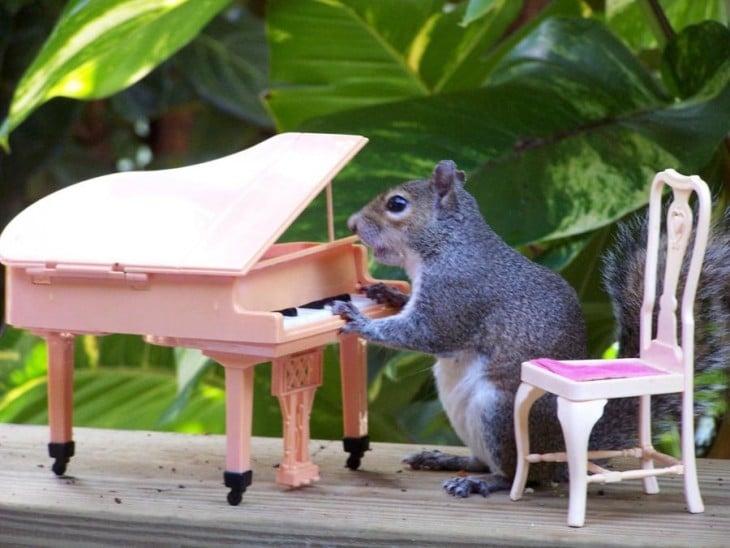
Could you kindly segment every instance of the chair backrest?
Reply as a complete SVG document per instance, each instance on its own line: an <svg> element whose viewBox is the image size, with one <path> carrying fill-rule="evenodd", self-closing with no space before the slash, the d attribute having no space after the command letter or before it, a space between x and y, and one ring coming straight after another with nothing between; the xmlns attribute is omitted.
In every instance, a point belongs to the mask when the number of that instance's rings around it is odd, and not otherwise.
<svg viewBox="0 0 730 548"><path fill-rule="evenodd" d="M696 291L709 233L711 202L710 192L705 182L697 176L683 176L671 168L656 174L651 186L650 194L647 251L644 282L644 294L641 317L640 344L641 357L671 371L685 374L688 379L692 379L694 370L694 320L693 309ZM662 196L665 186L670 186L672 193L671 200L666 213L666 256L664 266L662 289L657 317L656 336L652 338L653 317L655 307L661 236ZM677 334L677 297L683 264L687 264L681 300L680 317L681 323L679 344ZM698 219L693 223L693 211L689 202L693 192L697 197L696 211ZM694 242L687 262L685 256L694 229Z"/></svg>

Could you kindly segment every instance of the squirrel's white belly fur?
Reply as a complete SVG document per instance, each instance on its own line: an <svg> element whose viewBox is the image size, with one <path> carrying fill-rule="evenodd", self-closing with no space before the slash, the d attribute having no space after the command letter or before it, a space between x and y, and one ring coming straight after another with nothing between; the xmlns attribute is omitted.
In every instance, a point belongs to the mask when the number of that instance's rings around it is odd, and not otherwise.
<svg viewBox="0 0 730 548"><path fill-rule="evenodd" d="M445 357L440 357L434 366L434 374L441 402L453 427L460 438L470 449L475 456L489 467L492 473L503 475L492 456L490 448L486 446L483 419L485 413L488 417L495 411L501 395L497 387L491 383L485 374L487 358L473 352L461 352Z"/></svg>

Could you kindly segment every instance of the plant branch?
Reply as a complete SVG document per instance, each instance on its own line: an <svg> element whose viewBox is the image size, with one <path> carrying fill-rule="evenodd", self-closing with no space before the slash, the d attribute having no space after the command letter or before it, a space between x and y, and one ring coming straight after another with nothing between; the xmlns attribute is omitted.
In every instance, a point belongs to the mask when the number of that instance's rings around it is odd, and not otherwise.
<svg viewBox="0 0 730 548"><path fill-rule="evenodd" d="M639 0L639 3L650 27L661 49L663 49L667 42L674 38L675 33L673 28L658 0Z"/></svg>

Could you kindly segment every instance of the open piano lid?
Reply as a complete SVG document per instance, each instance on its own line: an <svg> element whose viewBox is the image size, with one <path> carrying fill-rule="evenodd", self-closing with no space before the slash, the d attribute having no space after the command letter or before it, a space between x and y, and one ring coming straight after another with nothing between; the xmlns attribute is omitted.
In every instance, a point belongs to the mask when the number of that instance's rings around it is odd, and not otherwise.
<svg viewBox="0 0 730 548"><path fill-rule="evenodd" d="M215 274L241 274L247 272L308 205L367 141L364 137L348 135L284 133L236 154L192 166L158 171L114 173L75 184L60 190L31 205L12 220L0 236L0 261L11 266L57 265L113 269L131 272L169 272Z"/></svg>

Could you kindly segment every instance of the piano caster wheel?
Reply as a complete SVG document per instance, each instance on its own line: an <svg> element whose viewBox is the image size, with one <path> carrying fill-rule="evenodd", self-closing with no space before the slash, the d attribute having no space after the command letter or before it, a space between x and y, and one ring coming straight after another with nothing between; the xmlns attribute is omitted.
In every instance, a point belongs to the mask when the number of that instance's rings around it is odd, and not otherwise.
<svg viewBox="0 0 730 548"><path fill-rule="evenodd" d="M66 470L68 461L57 460L53 463L52 468L53 473L58 476L63 476Z"/></svg>
<svg viewBox="0 0 730 548"><path fill-rule="evenodd" d="M240 504L247 487L251 485L252 481L252 472L250 470L242 473L230 472L224 472L224 482L225 486L230 488L227 498L229 505L236 506Z"/></svg>
<svg viewBox="0 0 730 548"><path fill-rule="evenodd" d="M365 452L369 450L369 436L364 436L359 438L344 438L343 443L344 451L350 453L350 454L346 462L346 467L352 470L357 470L361 464L361 460Z"/></svg>
<svg viewBox="0 0 730 548"><path fill-rule="evenodd" d="M68 464L75 451L75 445L73 441L64 443L56 443L52 442L48 444L49 457L56 459L55 460L52 466L52 470L56 476L60 476L64 475Z"/></svg>
<svg viewBox="0 0 730 548"><path fill-rule="evenodd" d="M237 506L241 503L243 494L244 491L236 489L231 489L227 496L227 500L230 506Z"/></svg>
<svg viewBox="0 0 730 548"><path fill-rule="evenodd" d="M357 470L361 463L362 454L349 454L351 455L347 458L346 465L347 468L353 470Z"/></svg>

